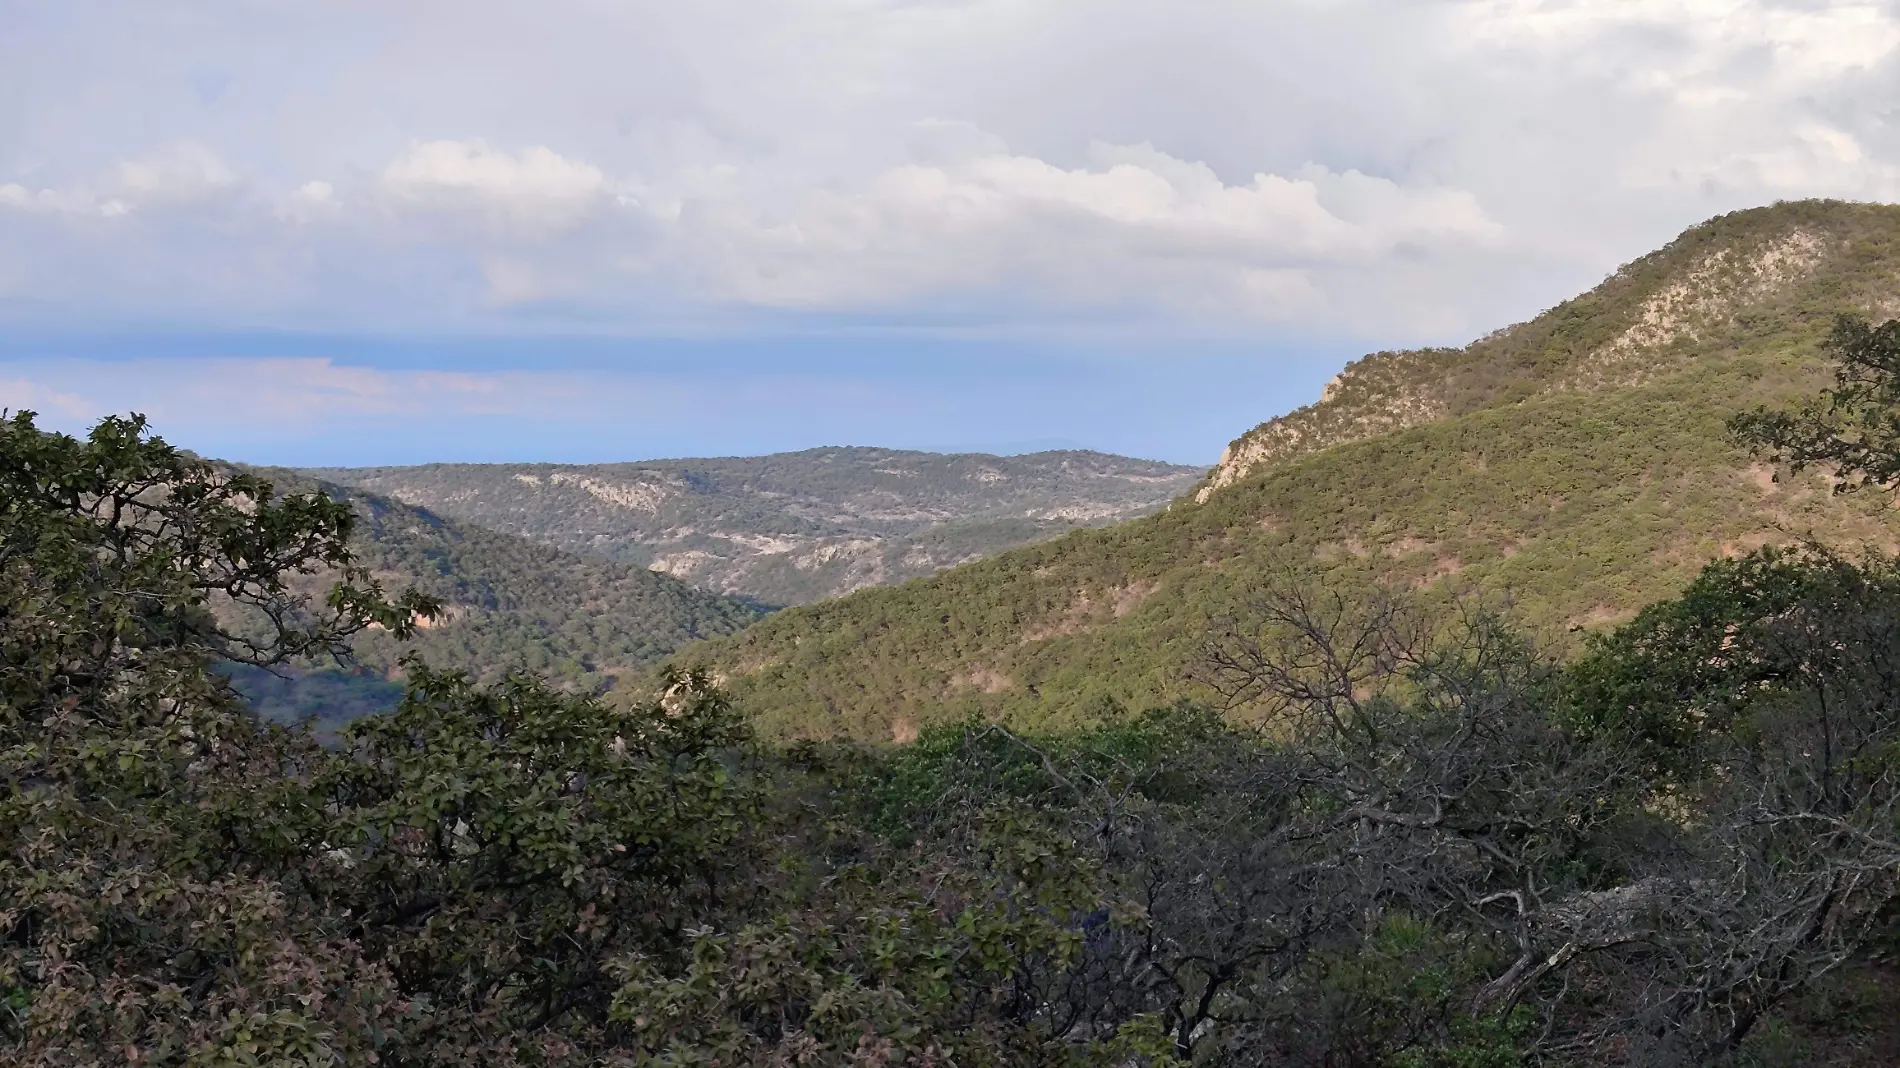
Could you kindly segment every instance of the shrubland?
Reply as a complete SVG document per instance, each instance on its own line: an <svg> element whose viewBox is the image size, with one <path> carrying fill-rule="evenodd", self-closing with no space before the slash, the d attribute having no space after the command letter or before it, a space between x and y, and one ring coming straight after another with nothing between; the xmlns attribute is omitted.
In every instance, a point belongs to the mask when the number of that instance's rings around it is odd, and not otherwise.
<svg viewBox="0 0 1900 1068"><path fill-rule="evenodd" d="M994 690L995 669L963 659L983 643L1059 640L1140 612L1148 557L1247 571L1202 612L1133 632L1165 642L1175 701L1133 702L1079 658L1037 677L1052 699L1035 718L976 703L933 709L904 746L867 743L879 730L787 730L787 702L823 702L835 728L896 691L843 655L786 697L750 706L773 667L754 665L734 699L702 671L672 670L642 700L614 699L506 665L466 672L405 656L397 708L347 724L331 740L259 717L232 685L232 672L286 670L427 634L445 607L431 588L393 590L357 550L361 510L325 492L184 456L131 419L106 419L84 440L44 432L24 413L0 426L0 1059L23 1065L1027 1065L1473 1068L1894 1063L1894 928L1900 897L1900 559L1883 543L1900 409L1900 328L1844 317L1816 339L1834 384L1801 404L1825 376L1783 365L1778 390L1697 405L1693 391L1771 367L1741 356L1637 391L1570 400L1461 388L1424 406L1476 407L1399 430L1313 418L1347 437L1295 458L1256 448L1253 471L1142 525L1076 536L1124 546L1089 565L1129 567L1077 601L1074 547L1040 547L877 596L908 604L975 582L986 594L928 624L889 619L861 639ZM1208 541L1296 483L1308 504L1382 464L1378 484L1466 520L1507 515L1573 553L1533 556L1546 584L1437 585L1410 523L1378 526L1384 503L1353 493L1330 498L1392 566L1370 567L1353 547L1214 555ZM1732 531L1719 506L1746 491L1864 536L1703 545ZM1552 590L1658 589L1657 545L1689 575L1593 629L1551 631ZM1414 477L1453 446L1480 449L1491 479ZM1160 658L1120 663L1102 646L1105 679L1163 672ZM1489 382L1443 352L1430 365L1455 385ZM1670 467L1711 439L1729 452L1703 466ZM1618 497L1660 503L1652 515L1585 506ZM1492 559L1493 575L1518 574L1529 548ZM1707 481L1753 459L1764 479ZM1011 607L1050 594L1055 622ZM1647 453L1604 418L1638 419ZM1465 354L1527 353L1501 339ZM1482 485L1494 506L1456 511ZM1570 443L1539 459L1537 434Z"/></svg>
<svg viewBox="0 0 1900 1068"><path fill-rule="evenodd" d="M43 432L23 415L0 428L0 1051L18 1065L151 1064L1529 1065L1774 1063L1872 1042L1853 1020L1807 1008L1881 968L1900 880L1900 566L1888 557L1845 558L1820 546L1764 550L1708 566L1689 586L1567 657L1522 635L1498 603L1437 604L1406 589L1323 585L1289 569L1201 639L1198 702L1102 715L1084 729L1024 731L981 719L929 726L907 747L763 739L705 675L674 675L648 702L608 704L519 672L488 683L409 660L401 706L346 726L334 746L252 715L219 669L335 652L372 623L398 636L438 609L427 596L387 591L350 556L353 508L204 465L147 436L137 421L107 420L85 442Z"/></svg>

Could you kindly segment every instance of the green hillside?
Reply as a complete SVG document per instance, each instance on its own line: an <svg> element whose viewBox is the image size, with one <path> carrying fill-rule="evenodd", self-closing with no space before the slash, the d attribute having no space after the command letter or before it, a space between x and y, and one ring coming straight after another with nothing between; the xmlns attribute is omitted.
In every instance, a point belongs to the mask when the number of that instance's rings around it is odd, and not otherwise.
<svg viewBox="0 0 1900 1068"><path fill-rule="evenodd" d="M313 469L306 474L417 505L442 515L578 552L667 572L696 585L773 604L799 604L925 575L1002 550L1150 513L1196 481L1204 470L1085 451L1058 451L1006 457L981 454L942 454L870 448L825 448L771 456L593 465L517 464L435 464L411 467Z"/></svg>
<svg viewBox="0 0 1900 1068"><path fill-rule="evenodd" d="M1709 558L1800 536L1893 549L1900 531L1886 497L1837 497L1815 476L1781 482L1724 439L1730 413L1812 392L1826 381L1817 344L1841 311L1888 317L1900 309L1900 208L1807 201L1721 216L1627 266L1589 293L1462 348L1373 354L1348 367L1318 402L1243 434L1197 490L1158 515L1013 551L907 584L782 613L686 655L719 671L767 730L787 735L905 738L923 724L977 713L1040 726L1065 726L1190 693L1185 676L1214 620L1241 609L1262 576L1289 567L1338 581L1378 578L1442 592L1471 588L1508 596L1526 624L1556 638L1616 620L1684 585Z"/></svg>
<svg viewBox="0 0 1900 1068"><path fill-rule="evenodd" d="M257 470L284 491L321 488L356 505L360 519L353 545L358 557L390 590L414 588L440 601L443 614L409 641L399 642L385 632L365 632L353 641L358 669L349 674L327 669L277 681L256 671L242 674L240 682L261 709L280 718L340 720L393 704L401 689L387 680L398 674L401 655L413 649L434 667L463 670L492 683L514 668L532 670L566 687L590 692L609 687L621 675L643 672L649 665L696 639L732 634L764 613L752 602L702 591L663 574L560 549L453 520L381 496L315 480L284 470Z"/></svg>

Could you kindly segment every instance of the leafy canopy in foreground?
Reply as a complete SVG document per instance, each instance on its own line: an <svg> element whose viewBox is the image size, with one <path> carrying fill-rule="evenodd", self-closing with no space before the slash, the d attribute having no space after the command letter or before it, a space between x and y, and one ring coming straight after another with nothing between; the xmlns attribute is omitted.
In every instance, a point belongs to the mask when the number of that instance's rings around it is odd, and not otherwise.
<svg viewBox="0 0 1900 1068"><path fill-rule="evenodd" d="M1713 568L1689 598L1657 607L1574 664L1552 662L1485 610L1433 621L1389 592L1363 600L1286 585L1263 589L1253 612L1208 639L1208 673L1230 696L1275 710L1269 733L1240 727L1184 706L1073 734L1025 737L985 723L932 729L880 767L867 804L882 824L927 844L950 840L970 812L1021 805L1055 828L1097 870L1104 910L1076 924L1085 936L1074 961L1039 980L1050 1019L1081 1032L1142 1016L1158 1020L1178 1060L1220 1065L1725 1064L1753 1054L1764 1022L1881 944L1900 893L1900 590L1892 562L1865 569L1815 550L1795 561L1776 554ZM1693 674L1707 647L1671 637L1711 633L1735 670ZM1629 683L1651 673L1669 683L1648 690Z"/></svg>
<svg viewBox="0 0 1900 1068"><path fill-rule="evenodd" d="M615 708L519 674L488 687L410 659L401 707L348 727L334 750L249 715L215 666L319 650L372 621L399 630L429 605L364 583L347 550L348 511L217 474L116 420L83 442L46 436L21 418L6 424L0 625L0 1060L27 1065L151 1064L1085 1066L1277 1065L1334 1068L1735 1064L1792 1002L1867 958L1900 902L1900 585L1893 562L1768 553L1711 568L1685 598L1655 607L1569 665L1554 661L1485 610L1439 621L1400 595L1305 590L1290 572L1204 639L1205 678L1229 703L1274 711L1264 732L1185 703L1070 733L1023 735L983 721L936 727L900 751L817 744L767 749L704 676L675 676L654 700ZM327 576L343 579L315 609L298 606L294 590Z"/></svg>
<svg viewBox="0 0 1900 1068"><path fill-rule="evenodd" d="M231 691L219 663L271 664L332 649L372 623L399 634L433 606L409 593L389 598L356 567L348 548L353 512L321 495L277 495L264 480L219 471L146 436L139 419L106 420L84 441L43 433L23 414L0 427L0 1059L16 1064L363 1064L887 1062L903 1050L944 1064L1060 1063L1127 1054L1138 1035L1064 1044L1021 1020L1012 946L1066 953L1065 902L1089 888L1050 848L1032 858L1023 838L1002 834L971 863L946 866L862 842L803 862L774 845L785 825L742 723L703 678L682 677L655 702L615 709L519 675L489 689L410 661L408 697L392 715L364 720L327 751L303 732L259 723ZM327 576L337 579L315 610L296 591Z"/></svg>
<svg viewBox="0 0 1900 1068"><path fill-rule="evenodd" d="M413 598L388 599L352 567L345 545L354 516L321 496L276 496L263 481L222 472L145 436L141 419L107 419L84 441L40 432L24 412L0 425L0 796L0 987L10 991L0 1028L17 1060L54 1064L82 1061L81 1049L110 1049L123 1056L239 1048L265 1040L290 1051L315 1042L308 1000L331 999L317 1014L373 1029L388 1008L382 988L347 942L290 906L282 885L260 873L316 815L298 781L318 754L292 736L259 727L209 667L222 659L262 665L338 649L351 634L375 622L399 632L432 606ZM295 575L321 571L341 576L314 612L290 588Z"/></svg>

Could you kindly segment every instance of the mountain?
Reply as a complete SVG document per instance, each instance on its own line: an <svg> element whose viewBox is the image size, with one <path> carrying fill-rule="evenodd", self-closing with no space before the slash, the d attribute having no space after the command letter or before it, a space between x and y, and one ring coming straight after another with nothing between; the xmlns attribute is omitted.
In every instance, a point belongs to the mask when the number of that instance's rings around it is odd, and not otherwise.
<svg viewBox="0 0 1900 1068"><path fill-rule="evenodd" d="M979 714L1035 726L1060 727L1196 693L1185 678L1211 628L1245 608L1261 577L1290 569L1320 582L1387 581L1443 597L1459 590L1487 591L1548 640L1564 643L1679 589L1711 557L1803 537L1893 551L1900 537L1891 499L1875 494L1834 497L1820 474L1782 480L1725 440L1724 421L1734 412L1809 395L1829 381L1818 343L1843 311L1885 318L1900 312L1900 207L1807 201L1719 216L1620 270L1587 294L1463 347L1375 353L1347 366L1314 404L1262 424L1231 443L1218 467L1171 508L1149 517L1008 552L911 583L777 614L735 636L695 648L682 658L718 670L769 732L905 740L923 723Z"/></svg>
<svg viewBox="0 0 1900 1068"><path fill-rule="evenodd" d="M304 719L316 714L329 723L388 706L398 695L399 658L412 649L433 666L461 669L490 682L514 668L528 668L568 687L590 691L609 687L622 674L644 674L653 663L694 640L730 634L760 617L765 609L751 602L700 590L669 576L466 524L388 498L283 470L253 469L286 493L323 489L354 504L360 518L354 546L359 559L391 590L414 587L440 600L444 612L408 642L399 642L385 632L366 632L354 641L357 671L307 671L289 679L274 679L258 671L241 672L238 682L262 712L282 718Z"/></svg>
<svg viewBox="0 0 1900 1068"><path fill-rule="evenodd" d="M662 571L707 589L777 605L804 604L870 586L888 585L1075 529L1112 523L1151 512L1201 478L1206 470L1086 451L1055 451L1016 456L929 453L868 448L823 448L761 457L671 460L601 465L507 464L436 464L408 467L308 470L308 475L421 506L437 514L617 562Z"/></svg>

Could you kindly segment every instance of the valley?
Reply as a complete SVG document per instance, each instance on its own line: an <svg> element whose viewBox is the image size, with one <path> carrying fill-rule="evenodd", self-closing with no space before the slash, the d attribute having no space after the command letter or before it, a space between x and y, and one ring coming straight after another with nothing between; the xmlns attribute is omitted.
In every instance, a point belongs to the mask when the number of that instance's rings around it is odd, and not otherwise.
<svg viewBox="0 0 1900 1068"><path fill-rule="evenodd" d="M413 467L309 470L307 475L427 508L436 514L594 557L663 572L705 589L773 605L805 604L868 587L891 585L1076 529L1109 525L1157 510L1200 478L1204 470L1080 450L1010 456L924 453L872 448L829 448L769 456L589 465L515 464L436 464Z"/></svg>
<svg viewBox="0 0 1900 1068"><path fill-rule="evenodd" d="M1211 472L1081 451L1004 457L836 448L764 457L593 465L441 465L278 472L295 483L332 485L366 510L365 551L394 586L411 581L449 606L413 646L432 663L489 677L526 667L588 692L639 686L661 662L713 671L770 736L905 741L925 726L975 715L1038 729L1081 726L1140 708L1209 697L1191 678L1210 626L1244 612L1263 578L1290 572L1333 584L1390 583L1444 601L1481 591L1554 647L1565 648L1681 587L1708 559L1801 539L1892 550L1900 531L1883 496L1835 497L1820 474L1782 479L1727 440L1723 422L1735 413L1812 392L1825 380L1817 345L1837 314L1900 309L1900 209L1811 201L1722 216L1623 268L1595 290L1463 348L1374 353L1345 368L1318 401L1240 435ZM383 635L359 638L359 684L389 699L399 649ZM256 681L275 707L315 708L314 691Z"/></svg>
<svg viewBox="0 0 1900 1068"><path fill-rule="evenodd" d="M405 643L379 631L357 636L350 665L300 665L276 679L261 671L240 671L240 685L264 714L285 721L315 720L325 730L360 715L390 708L402 694L400 658L411 651L438 669L461 670L490 683L513 671L530 671L579 692L595 693L642 682L658 662L694 641L731 634L778 605L913 578L1007 548L1153 511L1201 477L1203 470L1083 451L1017 456L947 455L854 447L764 457L569 467L553 465L429 465L424 467L319 470L253 469L287 492L323 491L353 504L362 519L356 541L360 558L392 588L413 588L442 602L443 613Z"/></svg>
<svg viewBox="0 0 1900 1068"><path fill-rule="evenodd" d="M549 1064L632 1063L925 1064L1137 1066L1892 1064L1893 906L1900 898L1900 517L1900 323L1888 323L1900 285L1900 208L1816 202L1721 216L1548 313L1460 348L1376 353L1347 367L1315 403L1248 430L1208 473L1091 454L936 457L868 449L580 469L541 465L306 472L209 463L165 444L137 418L107 418L84 440L39 430L29 412L0 423L0 731L15 844L0 874L35 936L0 942L0 1041L61 1053L82 1032L122 1049L318 1049L324 1063L508 1064L532 1040ZM98 996L93 974L136 977L161 995ZM736 590L839 596L777 610ZM825 551L854 538L874 547L833 571ZM54 951L89 968L35 969ZM343 669L308 657L348 649Z"/></svg>
<svg viewBox="0 0 1900 1068"><path fill-rule="evenodd" d="M528 671L578 692L593 693L612 688L623 678L641 679L656 662L693 641L729 634L761 617L766 609L748 600L706 592L663 574L562 549L443 517L428 510L281 469L248 469L284 492L322 491L353 506L360 520L352 545L359 561L391 589L414 589L439 601L442 613L405 642L377 629L352 639L353 663L292 665L280 680L260 671L241 671L239 682L264 714L286 721L314 720L325 730L360 715L389 708L402 696L400 658L413 652L438 669L463 671L484 682L497 682L511 672ZM311 596L320 595L325 576L305 580Z"/></svg>

